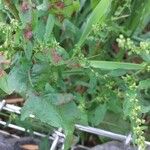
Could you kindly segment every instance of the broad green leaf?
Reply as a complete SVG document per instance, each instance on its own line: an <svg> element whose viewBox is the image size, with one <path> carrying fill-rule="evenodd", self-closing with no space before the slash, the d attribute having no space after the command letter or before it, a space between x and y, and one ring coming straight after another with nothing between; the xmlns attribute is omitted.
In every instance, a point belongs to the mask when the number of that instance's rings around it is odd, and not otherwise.
<svg viewBox="0 0 150 150"><path fill-rule="evenodd" d="M9 86L8 81L8 75L3 75L5 76L0 77L0 87L5 93L9 94L13 93L13 89Z"/></svg>
<svg viewBox="0 0 150 150"><path fill-rule="evenodd" d="M37 10L47 11L49 7L49 3L48 0L43 0L43 3L37 6Z"/></svg>
<svg viewBox="0 0 150 150"><path fill-rule="evenodd" d="M29 10L25 12L22 12L21 8L20 10L20 6L18 6L19 12L19 16L22 23L23 27L27 27L25 26L30 23L32 20L32 11L30 7Z"/></svg>
<svg viewBox="0 0 150 150"><path fill-rule="evenodd" d="M41 139L39 145L39 149L42 150L49 150L51 145L50 146L49 138L47 137L45 137Z"/></svg>
<svg viewBox="0 0 150 150"><path fill-rule="evenodd" d="M45 88L45 92L46 94L51 93L56 93L56 90L48 83L46 83Z"/></svg>
<svg viewBox="0 0 150 150"><path fill-rule="evenodd" d="M129 63L121 62L105 61L88 61L89 63L87 64L91 67L105 70L113 70L117 69L132 70L140 70L144 68L144 65L140 64ZM81 63L82 66L86 68L87 67L86 63Z"/></svg>
<svg viewBox="0 0 150 150"><path fill-rule="evenodd" d="M23 109L22 107L21 116L22 120L24 120L30 116L30 114L35 115L35 119L36 118L40 120L44 123L46 123L52 126L57 127L61 127L63 121L62 120L61 115L60 117L59 113L56 109L56 107L51 104L48 100L42 99L39 97L32 94L30 94L27 99L25 103Z"/></svg>
<svg viewBox="0 0 150 150"><path fill-rule="evenodd" d="M121 113L122 111L122 106L121 102L115 94L113 94L115 93L111 94L111 96L107 104L108 110L110 110L112 112L117 113Z"/></svg>
<svg viewBox="0 0 150 150"><path fill-rule="evenodd" d="M50 9L50 13L52 13L58 15L58 14L63 16L66 17L71 17L71 15L77 11L77 9L78 11L80 7L80 3L79 0L74 1L72 0L66 0L62 1L53 1L52 3L60 4L61 5L57 5L57 6Z"/></svg>
<svg viewBox="0 0 150 150"><path fill-rule="evenodd" d="M90 119L89 117L91 123L96 126L98 126L103 120L105 116L107 109L107 105L106 104L102 104L102 105L97 106L93 112L89 115Z"/></svg>
<svg viewBox="0 0 150 150"><path fill-rule="evenodd" d="M150 112L150 106L143 106L140 108L142 108L141 112L144 113L146 113Z"/></svg>
<svg viewBox="0 0 150 150"><path fill-rule="evenodd" d="M71 32L75 34L78 32L79 32L79 30L77 26L74 25L76 24L74 24L70 21L67 19L65 19L63 23L63 27L65 30L66 32L66 30Z"/></svg>
<svg viewBox="0 0 150 150"><path fill-rule="evenodd" d="M90 0L91 6L92 8L96 8L95 7L99 2L101 0Z"/></svg>
<svg viewBox="0 0 150 150"><path fill-rule="evenodd" d="M141 5L143 5L143 6L140 13L141 15L142 16L138 19L140 20L136 31L138 33L142 32L143 30L149 22L150 20L150 16L149 18L150 14L149 7L150 9L149 5L150 7L150 0L146 0L142 2Z"/></svg>
<svg viewBox="0 0 150 150"><path fill-rule="evenodd" d="M102 122L99 126L99 128L102 128L108 131L114 132L122 134L126 134L127 132L129 133L131 128L129 122L124 120L126 119L123 118L123 113L113 113L112 111L110 112L108 111L105 116L104 120Z"/></svg>
<svg viewBox="0 0 150 150"><path fill-rule="evenodd" d="M76 27L75 24L74 24L70 21L66 19L65 19L63 23L63 28L64 32L61 34L60 41L62 41L66 39L70 39L74 41L75 39L76 41L77 37L79 37L80 32L79 28Z"/></svg>
<svg viewBox="0 0 150 150"><path fill-rule="evenodd" d="M45 25L43 20L41 18L41 21L40 19L33 30L34 35L36 38L37 39L40 41L44 41L43 40L45 32Z"/></svg>
<svg viewBox="0 0 150 150"><path fill-rule="evenodd" d="M141 89L146 89L150 88L150 79L148 79L140 81L138 88Z"/></svg>
<svg viewBox="0 0 150 150"><path fill-rule="evenodd" d="M33 46L31 42L29 40L26 45L24 47L25 54L27 59L30 60L31 60L32 53L33 49Z"/></svg>
<svg viewBox="0 0 150 150"><path fill-rule="evenodd" d="M125 74L126 74L127 71L123 69L115 69L117 70L113 70L108 74L111 76L116 77L121 76Z"/></svg>
<svg viewBox="0 0 150 150"><path fill-rule="evenodd" d="M65 1L65 5L68 7L63 7L65 8L61 10L61 9L58 10L64 14L64 16L69 17L71 17L72 14L78 10L79 10L80 6L80 4L79 0L74 1L73 0L71 4L70 0L65 0L64 3Z"/></svg>
<svg viewBox="0 0 150 150"><path fill-rule="evenodd" d="M149 8L150 4L150 1L148 0L140 1L142 0L135 0L133 3L131 15L129 21L126 26L126 30L130 31L131 33L132 34L137 35L142 32L142 31L150 20L149 16L150 14Z"/></svg>
<svg viewBox="0 0 150 150"><path fill-rule="evenodd" d="M90 33L92 29L92 25L97 24L95 23L99 23L101 24L104 19L102 18L106 17L107 13L109 12L112 0L101 0L91 14L88 19L83 31L81 36L77 44L79 46L81 46L84 42Z"/></svg>
<svg viewBox="0 0 150 150"><path fill-rule="evenodd" d="M60 47L56 48L56 53L61 56L63 60L61 61L68 59L69 57L68 53L67 52L63 47L59 46Z"/></svg>
<svg viewBox="0 0 150 150"><path fill-rule="evenodd" d="M56 106L51 103L49 98L41 97L35 95L31 93L32 94L28 94L28 97L23 108L22 107L21 116L22 120L24 120L30 116L30 114L32 114L34 115L36 119L38 119L42 122L54 127L60 128L60 127L64 129L66 137L65 146L66 149L71 145L73 132L74 128L74 123L81 119L80 112L74 102L72 102L65 105L57 106Z"/></svg>
<svg viewBox="0 0 150 150"><path fill-rule="evenodd" d="M8 10L12 13L15 18L15 19L19 19L18 13L19 15L17 8L16 10L16 6L15 6L13 1L6 0L4 1L3 1L5 5L5 8L6 6Z"/></svg>
<svg viewBox="0 0 150 150"><path fill-rule="evenodd" d="M81 115L82 115L74 102L69 102L71 103L66 103L68 104L58 106L57 109L59 110L59 114L60 114L64 122L62 123L65 125L63 125L65 132L66 137L65 140L65 150L68 150L66 149L71 148L69 147L75 143L71 143L73 142L73 138L74 124L80 122L82 118Z"/></svg>
<svg viewBox="0 0 150 150"><path fill-rule="evenodd" d="M48 63L49 61L50 63L51 57L50 59L50 55L46 55L41 52L39 52L35 54L34 57L38 60L42 62Z"/></svg>
<svg viewBox="0 0 150 150"><path fill-rule="evenodd" d="M50 40L50 36L54 26L55 20L54 16L50 14L49 15L47 21L45 33L44 37L44 41L47 42Z"/></svg>
<svg viewBox="0 0 150 150"><path fill-rule="evenodd" d="M49 93L51 94L47 94L46 97L46 98L50 99L49 100L52 104L57 106L58 105L63 105L70 102L74 99L73 95L68 93Z"/></svg>
<svg viewBox="0 0 150 150"><path fill-rule="evenodd" d="M71 125L71 126L78 120L80 120L81 115L80 117L80 112L77 107L75 103L73 102L72 102L62 105L57 106L57 110L58 109L61 116L64 121L64 122L67 126L69 126ZM68 124L68 125L66 124L68 123L70 123L70 125Z"/></svg>
<svg viewBox="0 0 150 150"><path fill-rule="evenodd" d="M150 63L150 54L142 53L140 55L143 59L145 61L149 63Z"/></svg>
<svg viewBox="0 0 150 150"><path fill-rule="evenodd" d="M95 77L95 75L91 74L90 77L89 86L88 84L89 88L87 91L88 93L93 94L95 91L96 93L97 80Z"/></svg>
<svg viewBox="0 0 150 150"><path fill-rule="evenodd" d="M26 90L30 90L31 84L30 86L29 77L29 73L30 65L26 63L23 64L19 66L19 65L14 66L8 75L8 79L7 80L9 87L11 87L11 89L14 89L12 90L18 93L24 93L24 94L28 91Z"/></svg>

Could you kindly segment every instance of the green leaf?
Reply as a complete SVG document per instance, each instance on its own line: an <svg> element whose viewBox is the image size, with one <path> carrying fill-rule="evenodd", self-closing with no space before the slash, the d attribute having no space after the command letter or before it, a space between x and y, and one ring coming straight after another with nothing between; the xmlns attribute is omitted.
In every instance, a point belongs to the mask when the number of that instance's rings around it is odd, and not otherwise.
<svg viewBox="0 0 150 150"><path fill-rule="evenodd" d="M66 93L49 93L51 94L47 94L46 97L47 98L48 98L50 102L54 105L61 105L71 102L74 98L72 94Z"/></svg>
<svg viewBox="0 0 150 150"><path fill-rule="evenodd" d="M75 143L72 143L74 139L72 138L74 138L73 135L74 128L72 127L70 127L70 129L66 131L66 133L65 137L66 135L64 145L64 150L68 150L71 146L72 145Z"/></svg>
<svg viewBox="0 0 150 150"><path fill-rule="evenodd" d="M71 103L66 103L68 104L58 106L57 109L59 110L59 114L60 114L64 122L62 123L64 124L63 127L65 131L65 135L66 135L64 148L65 150L69 149L72 144L73 146L73 138L74 124L80 122L81 118L82 120L81 114L79 110L74 102L69 102Z"/></svg>
<svg viewBox="0 0 150 150"><path fill-rule="evenodd" d="M16 93L21 93L23 92L25 94L27 90L30 90L30 86L31 87L29 83L28 74L30 72L28 72L30 68L30 65L26 63L23 64L19 66L19 65L14 66L8 75L8 77L7 81L10 88L14 90L12 91L18 92Z"/></svg>
<svg viewBox="0 0 150 150"><path fill-rule="evenodd" d="M20 19L22 23L23 27L26 27L27 24L31 22L32 18L32 13L31 8L26 12L25 13L20 10L18 11L20 11L19 14Z"/></svg>
<svg viewBox="0 0 150 150"><path fill-rule="evenodd" d="M100 105L96 107L94 111L89 115L90 119L89 117L91 123L96 126L98 126L103 120L107 111L107 107L106 104L102 104L102 106L100 103Z"/></svg>
<svg viewBox="0 0 150 150"><path fill-rule="evenodd" d="M73 124L78 120L80 120L80 112L77 107L75 103L73 102L72 102L62 105L57 106L57 110L58 109L60 114L62 117L62 118L67 126L68 126L68 125L70 126L71 125ZM70 125L68 124L69 125L66 124L69 123L70 122Z"/></svg>
<svg viewBox="0 0 150 150"><path fill-rule="evenodd" d="M27 101L26 101L24 106L21 111L21 119L24 120L30 116L32 114L34 115L36 119L38 119L42 122L54 127L60 128L60 127L64 129L66 137L65 146L66 149L71 145L73 132L74 128L74 123L81 119L80 112L74 102L71 102L67 104L59 106L56 106L51 103L49 98L41 97L34 95L36 94L30 93L28 95Z"/></svg>
<svg viewBox="0 0 150 150"><path fill-rule="evenodd" d="M131 31L131 34L137 35L143 31L143 30L150 20L149 16L150 14L149 8L150 4L150 1L148 0L140 1L142 0L135 0L133 3L133 5L130 18L126 26L126 30Z"/></svg>
<svg viewBox="0 0 150 150"><path fill-rule="evenodd" d="M73 1L71 2L70 0L66 0L65 3L66 6L68 6L63 8L65 9L60 10L62 9L58 9L58 12L61 13L66 17L71 17L72 14L78 10L79 10L80 6L80 4L79 0Z"/></svg>
<svg viewBox="0 0 150 150"><path fill-rule="evenodd" d="M55 109L57 108L51 104L48 100L42 99L40 97L33 95L35 94L30 94L25 103L24 106L21 111L21 119L24 120L30 116L30 114L32 114L36 116L34 117L42 121L43 122L55 127L61 127L63 121L60 115L59 116L59 112Z"/></svg>
<svg viewBox="0 0 150 150"><path fill-rule="evenodd" d="M77 37L81 36L78 34L80 34L80 30L74 25L76 24L74 24L70 21L66 19L65 19L63 23L64 32L62 34L60 38L60 41L62 41L66 39L72 39L73 41L77 39Z"/></svg>
<svg viewBox="0 0 150 150"><path fill-rule="evenodd" d="M24 47L25 54L27 59L30 60L31 60L31 59L33 48L32 44L29 40L26 45Z"/></svg>
<svg viewBox="0 0 150 150"><path fill-rule="evenodd" d="M42 62L43 62L47 63L51 60L50 55L46 55L41 52L37 52L39 53L34 54L34 57L38 60Z"/></svg>
<svg viewBox="0 0 150 150"><path fill-rule="evenodd" d="M109 131L118 133L122 134L129 133L131 129L131 127L128 121L125 121L125 120L122 113L113 113L111 110L109 113L109 110L105 116L104 120L99 126L99 127Z"/></svg>
<svg viewBox="0 0 150 150"><path fill-rule="evenodd" d="M50 149L50 145L49 138L47 137L45 137L41 139L39 145L39 149L42 150L49 150Z"/></svg>
<svg viewBox="0 0 150 150"><path fill-rule="evenodd" d="M5 8L6 6L8 10L12 13L15 18L15 19L19 19L18 13L19 15L17 8L16 10L16 6L15 6L13 1L6 0L4 1L3 1L5 5ZM0 2L1 4L1 0Z"/></svg>
<svg viewBox="0 0 150 150"><path fill-rule="evenodd" d="M108 74L111 76L116 77L121 76L125 74L126 74L126 70L120 69L115 69L117 70L113 70Z"/></svg>
<svg viewBox="0 0 150 150"><path fill-rule="evenodd" d="M140 81L138 88L141 89L146 89L150 88L150 79L148 79Z"/></svg>
<svg viewBox="0 0 150 150"><path fill-rule="evenodd" d="M121 103L116 95L111 94L111 97L107 104L108 110L110 110L112 112L117 113L121 113L122 111L122 104Z"/></svg>
<svg viewBox="0 0 150 150"><path fill-rule="evenodd" d="M40 18L37 22L37 23L34 28L33 30L34 36L34 37L40 41L43 41L44 36L45 32L45 24L43 20L41 19Z"/></svg>
<svg viewBox="0 0 150 150"><path fill-rule="evenodd" d="M96 93L97 80L97 78L95 78L95 75L91 74L90 77L89 85L89 89L87 91L88 93L93 94L95 91Z"/></svg>
<svg viewBox="0 0 150 150"><path fill-rule="evenodd" d="M90 0L91 6L92 8L96 8L95 7L99 2L101 0Z"/></svg>
<svg viewBox="0 0 150 150"><path fill-rule="evenodd" d="M8 83L8 75L3 75L5 76L0 77L0 87L5 93L9 94L13 93L13 88L12 90Z"/></svg>
<svg viewBox="0 0 150 150"><path fill-rule="evenodd" d="M105 18L108 12L109 12L112 0L101 0L93 11L89 17L87 22L85 26L81 36L77 44L80 47L84 42L90 33L92 29L92 25L93 25L99 22L101 24L104 20L104 16Z"/></svg>
<svg viewBox="0 0 150 150"><path fill-rule="evenodd" d="M146 113L150 112L150 106L142 106L142 110L141 111L142 113Z"/></svg>
<svg viewBox="0 0 150 150"><path fill-rule="evenodd" d="M113 70L117 69L132 70L140 70L144 68L144 65L140 64L129 63L121 62L105 61L87 61L90 63L88 64L90 67L106 70ZM84 68L88 67L86 64L86 63L81 63L81 66L86 67Z"/></svg>
<svg viewBox="0 0 150 150"><path fill-rule="evenodd" d="M141 53L140 55L144 61L148 62L149 64L150 62L150 54L145 53Z"/></svg>
<svg viewBox="0 0 150 150"><path fill-rule="evenodd" d="M37 10L47 11L49 7L49 5L48 0L43 0L43 3L37 6Z"/></svg>
<svg viewBox="0 0 150 150"><path fill-rule="evenodd" d="M47 42L48 42L49 38L50 40L51 33L53 29L55 23L55 19L53 15L49 14L47 21L45 34L44 37L44 41Z"/></svg>

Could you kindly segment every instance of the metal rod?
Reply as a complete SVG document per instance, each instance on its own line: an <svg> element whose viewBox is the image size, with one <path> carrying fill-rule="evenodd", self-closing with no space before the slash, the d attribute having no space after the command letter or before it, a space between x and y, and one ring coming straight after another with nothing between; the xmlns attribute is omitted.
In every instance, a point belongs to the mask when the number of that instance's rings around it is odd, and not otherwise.
<svg viewBox="0 0 150 150"><path fill-rule="evenodd" d="M82 131L94 134L107 137L122 141L126 140L126 136L124 135L114 133L100 129L97 129L92 127L79 125L75 125L76 128Z"/></svg>
<svg viewBox="0 0 150 150"><path fill-rule="evenodd" d="M87 126L77 125L75 125L76 128L82 131L98 135L111 138L111 139L115 139L120 141L124 141L129 137L124 135L114 133L100 129L95 128ZM146 141L145 140L145 144L149 146L150 146L150 142ZM131 139L132 141L132 138Z"/></svg>
<svg viewBox="0 0 150 150"><path fill-rule="evenodd" d="M94 134L101 136L108 137L112 139L117 139L115 140L123 141L127 139L127 136L120 134L114 133L100 129L94 128L93 127L78 125L79 124L75 125L76 129L86 132ZM17 113L17 114L21 114L20 113L21 108L20 107L8 104L6 105L5 105L2 109ZM146 141L145 140L145 144L150 146L150 142ZM0 107L2 105L1 103L4 101L0 102ZM31 117L34 117L32 114ZM62 134L61 132L60 134Z"/></svg>
<svg viewBox="0 0 150 150"><path fill-rule="evenodd" d="M4 99L1 103L0 101L0 111L1 111L6 103L6 101Z"/></svg>
<svg viewBox="0 0 150 150"><path fill-rule="evenodd" d="M25 128L12 124L7 124L7 122L3 121L0 120L0 124L4 126L8 125L7 126L7 127L18 130L23 132L27 131L25 132L30 132L30 131L25 129ZM46 137L46 135L41 133L37 132L34 131L33 134L40 137ZM58 142L62 143L65 142L61 139L60 138ZM50 136L49 137L50 140L54 140L54 137Z"/></svg>
<svg viewBox="0 0 150 150"><path fill-rule="evenodd" d="M10 133L3 130L0 130L0 134L3 134L4 135L13 137L17 139L20 139L20 136L14 134L10 134Z"/></svg>
<svg viewBox="0 0 150 150"><path fill-rule="evenodd" d="M55 136L55 138L51 146L50 150L56 150L59 139L60 138L58 134L57 133L53 136ZM60 128L59 127L58 132L62 132L62 128Z"/></svg>

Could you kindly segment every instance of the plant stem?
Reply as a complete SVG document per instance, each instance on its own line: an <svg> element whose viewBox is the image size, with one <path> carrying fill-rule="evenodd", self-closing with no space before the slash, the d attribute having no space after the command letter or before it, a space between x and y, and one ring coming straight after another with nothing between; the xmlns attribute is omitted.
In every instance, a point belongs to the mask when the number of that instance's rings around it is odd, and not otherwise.
<svg viewBox="0 0 150 150"><path fill-rule="evenodd" d="M18 16L19 13L15 6L11 0L4 0L4 4L8 7L9 11L12 13L15 18L19 20L19 14Z"/></svg>

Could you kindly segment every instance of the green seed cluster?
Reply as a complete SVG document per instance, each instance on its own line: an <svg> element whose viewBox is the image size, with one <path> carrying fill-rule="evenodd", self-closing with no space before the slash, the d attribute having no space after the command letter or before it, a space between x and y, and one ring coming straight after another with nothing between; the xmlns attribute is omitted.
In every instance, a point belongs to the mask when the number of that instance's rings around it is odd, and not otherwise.
<svg viewBox="0 0 150 150"><path fill-rule="evenodd" d="M141 113L141 106L140 106L137 98L136 97L133 99L131 99L131 103L134 105L132 106L133 108L130 115L131 115L131 118L130 118L133 124L133 131L135 138L135 143L139 146L137 147L141 147L139 148L143 150L145 149L145 139L143 135L144 133L141 126L144 122L145 124L145 121L144 120L139 118L139 114Z"/></svg>
<svg viewBox="0 0 150 150"><path fill-rule="evenodd" d="M47 43L42 42L37 40L37 41L33 49L33 50L35 53L42 52L47 49L54 48L56 49L59 48L60 45L59 44L55 39L53 39Z"/></svg>
<svg viewBox="0 0 150 150"><path fill-rule="evenodd" d="M94 24L96 25L92 25L92 30L94 34L98 34L96 33L100 32L101 29L99 24Z"/></svg>
<svg viewBox="0 0 150 150"><path fill-rule="evenodd" d="M146 52L146 54L150 54L150 42L146 41L148 42L144 41L142 42L140 42L140 48Z"/></svg>
<svg viewBox="0 0 150 150"><path fill-rule="evenodd" d="M106 38L111 30L106 24L98 24L98 23L92 26L92 31L88 39L95 41L99 41L99 40L103 42L103 40L104 42Z"/></svg>
<svg viewBox="0 0 150 150"><path fill-rule="evenodd" d="M18 29L19 28L19 24L17 20L12 19L10 22L10 24L5 23L1 23L0 21L0 33L2 33L4 38L4 41L2 45L0 45L0 50L4 51L4 55L8 58L11 58L12 54L13 56L14 50L14 49L16 46L14 39L14 35ZM9 54L8 52L9 50Z"/></svg>
<svg viewBox="0 0 150 150"><path fill-rule="evenodd" d="M129 51L128 54L130 55L135 54L139 55L143 53L146 53L148 56L150 53L150 42L148 41L143 41L139 43L141 44L137 45L129 38L126 39L123 35L120 35L119 38L116 39L117 43L118 41L118 46L123 49L125 49Z"/></svg>
<svg viewBox="0 0 150 150"><path fill-rule="evenodd" d="M124 78L124 80L127 84L128 88L128 92L126 93L126 97L129 101L130 107L131 107L129 113L129 117L132 125L134 140L135 144L137 144L137 145L140 149L141 150L145 150L145 139L143 135L144 133L142 127L142 126L145 122L144 120L140 118L141 116L141 107L138 100L137 95L137 84L136 86L134 79L132 78L134 77L128 76Z"/></svg>
<svg viewBox="0 0 150 150"><path fill-rule="evenodd" d="M92 25L92 33L95 35L99 35L100 32L107 29L107 25L105 24L101 24L101 25L97 23L97 24Z"/></svg>

